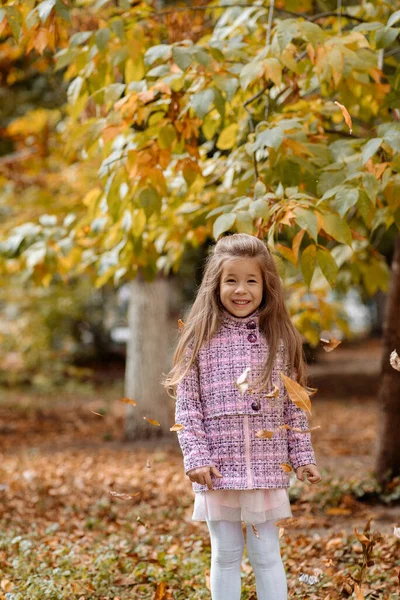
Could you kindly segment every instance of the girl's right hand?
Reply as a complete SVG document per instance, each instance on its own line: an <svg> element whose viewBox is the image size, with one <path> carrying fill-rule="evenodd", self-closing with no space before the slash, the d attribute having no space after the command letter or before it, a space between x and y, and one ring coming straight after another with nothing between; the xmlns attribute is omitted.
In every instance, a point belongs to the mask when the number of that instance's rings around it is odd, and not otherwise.
<svg viewBox="0 0 400 600"><path fill-rule="evenodd" d="M206 466L204 467L199 467L191 470L187 472L187 475L192 482L196 482L202 485L206 485L210 491L212 487L211 475L214 475L220 478L224 476L218 471L217 467L211 466Z"/></svg>

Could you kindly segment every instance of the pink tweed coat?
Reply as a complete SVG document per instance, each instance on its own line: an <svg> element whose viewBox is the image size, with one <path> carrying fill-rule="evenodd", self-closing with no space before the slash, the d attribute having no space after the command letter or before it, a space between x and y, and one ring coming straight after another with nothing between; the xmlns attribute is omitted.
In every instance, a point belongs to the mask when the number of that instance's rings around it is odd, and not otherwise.
<svg viewBox="0 0 400 600"><path fill-rule="evenodd" d="M250 489L290 487L290 476L282 470L280 464L289 463L294 469L303 465L316 463L309 433L296 433L287 429L280 430L270 439L261 439L254 436L259 429L275 430L281 425L287 424L302 429L308 429L308 420L305 412L300 409L289 399L280 376L280 371L291 377L288 366L284 361L284 354L282 346L277 353L272 373L272 383L279 387L280 393L277 398L267 399L264 392L259 395L260 409L256 410L251 406L257 396L253 393L241 393L234 383L247 367L251 368L250 377L253 382L259 377L268 351L268 344L264 335L259 328L260 309L243 318L236 317L224 310L220 328L213 338L200 349L197 359L186 376L177 386L175 413L175 422L185 426L177 435L183 456L185 473L196 467L216 466L224 478L211 477L213 489ZM208 490L207 486L193 482L192 487L195 492Z"/></svg>

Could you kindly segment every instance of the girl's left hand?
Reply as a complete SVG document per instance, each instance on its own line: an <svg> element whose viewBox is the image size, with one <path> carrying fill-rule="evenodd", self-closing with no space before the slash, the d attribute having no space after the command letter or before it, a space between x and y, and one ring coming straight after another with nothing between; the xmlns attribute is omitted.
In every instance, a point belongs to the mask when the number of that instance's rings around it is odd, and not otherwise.
<svg viewBox="0 0 400 600"><path fill-rule="evenodd" d="M320 482L322 478L317 467L313 464L308 464L310 465L305 465L301 466L296 469L296 475L299 480L304 481L304 475L306 475L309 482L314 484Z"/></svg>

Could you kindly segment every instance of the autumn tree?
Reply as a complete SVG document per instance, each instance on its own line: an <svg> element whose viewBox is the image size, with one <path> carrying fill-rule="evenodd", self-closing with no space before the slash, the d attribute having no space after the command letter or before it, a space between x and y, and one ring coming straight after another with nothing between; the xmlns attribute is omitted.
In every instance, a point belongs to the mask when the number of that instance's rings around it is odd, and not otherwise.
<svg viewBox="0 0 400 600"><path fill-rule="evenodd" d="M342 291L355 284L369 294L388 289L389 269L379 247L383 237L394 240L400 227L399 163L400 133L398 102L400 84L398 26L400 11L393 12L385 1L319 9L319 2L240 2L224 6L215 2L157 10L151 1L88 2L84 10L59 0L38 3L7 2L1 10L2 33L25 50L54 56L54 68L68 83L68 101L57 125L52 128L52 143L61 145L65 172L76 172L73 209L61 201L46 211L63 213L68 220L49 225L34 219L28 224L15 204L14 185L8 193L12 214L3 230L4 270L16 263L40 283L86 271L94 274L96 286L138 278L150 282L178 271L187 246L197 246L230 230L250 233L266 240L275 256L281 274L290 291L288 303L294 322L311 344L318 343L321 329L347 328L338 306L327 298L331 289ZM379 469L397 474L399 462L386 450ZM386 368L385 386L393 390L399 374ZM47 183L35 190L37 211L43 211L42 196ZM400 342L398 335L385 345L383 364L387 366L389 346ZM386 430L387 444L394 449L393 432ZM52 165L44 165L45 180L51 176ZM164 398L153 409L163 415ZM147 326L139 317L132 317L138 328ZM388 419L396 406L386 404ZM143 364L151 365L151 356L142 356ZM162 327L151 322L160 339ZM18 169L28 168L22 160Z"/></svg>

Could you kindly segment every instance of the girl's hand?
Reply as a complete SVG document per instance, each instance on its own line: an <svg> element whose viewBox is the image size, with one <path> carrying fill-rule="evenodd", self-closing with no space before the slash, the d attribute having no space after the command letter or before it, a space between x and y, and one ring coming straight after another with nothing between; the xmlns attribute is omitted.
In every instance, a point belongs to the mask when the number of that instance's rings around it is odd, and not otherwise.
<svg viewBox="0 0 400 600"><path fill-rule="evenodd" d="M212 474L218 477L223 477L216 467L204 466L206 467L199 467L188 471L187 475L192 482L195 482L203 485L207 485L208 489L212 489L211 474Z"/></svg>
<svg viewBox="0 0 400 600"><path fill-rule="evenodd" d="M304 476L306 475L309 482L314 484L320 482L322 478L317 467L313 464L308 464L310 465L305 465L301 466L296 469L296 475L299 480L304 481Z"/></svg>

